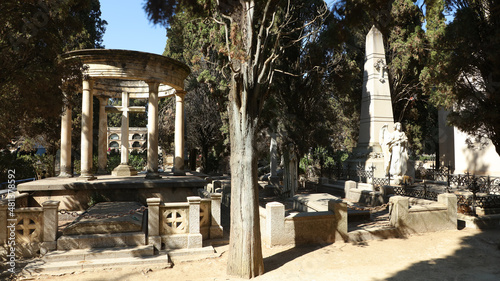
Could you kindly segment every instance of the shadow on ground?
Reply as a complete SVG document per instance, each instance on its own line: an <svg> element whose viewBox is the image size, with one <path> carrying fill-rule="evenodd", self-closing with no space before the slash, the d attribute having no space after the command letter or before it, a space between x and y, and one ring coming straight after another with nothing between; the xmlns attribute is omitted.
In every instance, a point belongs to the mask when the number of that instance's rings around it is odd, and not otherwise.
<svg viewBox="0 0 500 281"><path fill-rule="evenodd" d="M483 280L500 280L500 229L486 230L472 236L464 237L461 242L461 247L454 254L444 258L427 260L413 264L408 269L398 272L391 277L383 280Z"/></svg>

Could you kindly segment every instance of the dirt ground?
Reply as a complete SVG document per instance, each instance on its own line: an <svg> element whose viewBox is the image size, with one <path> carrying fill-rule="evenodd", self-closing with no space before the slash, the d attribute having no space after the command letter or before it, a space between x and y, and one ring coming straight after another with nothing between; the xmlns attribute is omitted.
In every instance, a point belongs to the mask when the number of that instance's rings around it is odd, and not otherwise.
<svg viewBox="0 0 500 281"><path fill-rule="evenodd" d="M341 243L326 245L299 247L285 247L263 248L264 260L266 272L254 280L390 280L500 280L500 230L483 231L470 229L413 235L402 239L392 239L363 242L359 244ZM223 254L218 258L186 262L179 262L171 268L160 268L153 266L127 267L70 273L58 276L45 275L29 276L18 276L18 280L62 280L66 281L131 280L243 280L226 275L227 245L215 248Z"/></svg>

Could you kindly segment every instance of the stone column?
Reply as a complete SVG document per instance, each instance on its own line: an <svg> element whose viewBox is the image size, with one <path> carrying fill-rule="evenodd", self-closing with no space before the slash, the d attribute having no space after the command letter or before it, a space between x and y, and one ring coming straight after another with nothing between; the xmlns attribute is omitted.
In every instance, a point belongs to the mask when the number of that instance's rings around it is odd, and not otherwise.
<svg viewBox="0 0 500 281"><path fill-rule="evenodd" d="M185 175L184 168L184 99L186 92L182 91L176 91L176 104L175 127L175 147L174 170L174 175Z"/></svg>
<svg viewBox="0 0 500 281"><path fill-rule="evenodd" d="M149 89L148 112L148 127L147 150L147 173L146 178L151 179L156 179L161 177L158 173L158 93L159 83L155 82L147 82Z"/></svg>
<svg viewBox="0 0 500 281"><path fill-rule="evenodd" d="M129 104L129 93L123 92L122 95L122 103L121 110L122 114L121 123L121 161L120 165L115 168L112 172L112 175L117 176L128 176L137 175L137 171L132 166L128 165L129 159L129 109L130 111Z"/></svg>
<svg viewBox="0 0 500 281"><path fill-rule="evenodd" d="M129 152L129 94L123 91L122 96L122 105L121 128L121 164L128 164Z"/></svg>
<svg viewBox="0 0 500 281"><path fill-rule="evenodd" d="M60 201L49 200L42 203L43 211L43 241L41 249L43 255L44 254L49 251L54 250L57 248L56 242L58 225L58 209Z"/></svg>
<svg viewBox="0 0 500 281"><path fill-rule="evenodd" d="M148 244L152 244L157 250L161 250L160 222L160 198L147 198L148 212Z"/></svg>
<svg viewBox="0 0 500 281"><path fill-rule="evenodd" d="M99 125L98 148L98 174L106 174L107 158L107 114L105 110L106 105L109 97L101 96L98 97L99 101Z"/></svg>
<svg viewBox="0 0 500 281"><path fill-rule="evenodd" d="M186 198L189 204L189 224L188 222L189 227L188 242L187 248L202 248L202 235L200 232L200 206L201 198L198 196L191 196Z"/></svg>
<svg viewBox="0 0 500 281"><path fill-rule="evenodd" d="M81 173L80 178L87 180L92 180L96 178L91 173L92 165L92 140L93 120L92 116L93 98L92 88L93 88L93 80L84 79L82 87L82 118L81 141Z"/></svg>
<svg viewBox="0 0 500 281"><path fill-rule="evenodd" d="M61 118L61 130L60 163L60 172L59 177L72 177L71 168L71 145L72 123L72 109L66 104L65 110Z"/></svg>

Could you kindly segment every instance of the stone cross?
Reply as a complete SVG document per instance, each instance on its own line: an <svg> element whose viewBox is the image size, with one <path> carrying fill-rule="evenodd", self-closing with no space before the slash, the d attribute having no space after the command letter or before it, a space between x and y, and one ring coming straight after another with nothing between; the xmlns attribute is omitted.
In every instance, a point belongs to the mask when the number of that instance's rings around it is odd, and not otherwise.
<svg viewBox="0 0 500 281"><path fill-rule="evenodd" d="M123 176L136 175L137 171L129 165L129 112L145 113L145 108L141 106L129 106L129 93L123 91L122 96L122 105L118 106L106 105L106 112L122 112L121 123L121 161L119 166L112 171L112 175Z"/></svg>

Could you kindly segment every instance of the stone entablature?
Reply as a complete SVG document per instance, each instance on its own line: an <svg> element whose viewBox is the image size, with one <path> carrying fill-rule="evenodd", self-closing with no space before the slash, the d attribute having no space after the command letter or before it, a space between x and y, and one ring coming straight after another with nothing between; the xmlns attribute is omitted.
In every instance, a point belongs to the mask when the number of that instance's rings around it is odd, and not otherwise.
<svg viewBox="0 0 500 281"><path fill-rule="evenodd" d="M182 63L173 59L163 56L149 53L127 50L105 49L86 49L69 52L63 55L64 58L81 60L86 68L84 74L91 78L124 80L127 81L134 81L155 82L169 86L175 90L184 91L184 80L190 73L189 67ZM148 98L149 91L146 91L142 98ZM96 86L100 84L106 82L98 82Z"/></svg>

